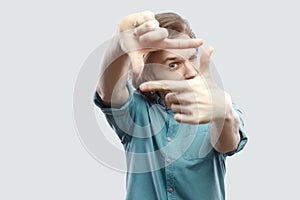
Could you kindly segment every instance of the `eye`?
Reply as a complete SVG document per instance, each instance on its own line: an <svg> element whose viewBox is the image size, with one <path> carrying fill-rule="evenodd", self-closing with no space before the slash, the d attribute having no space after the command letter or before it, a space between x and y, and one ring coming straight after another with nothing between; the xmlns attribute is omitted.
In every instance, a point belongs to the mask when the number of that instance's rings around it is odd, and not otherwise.
<svg viewBox="0 0 300 200"><path fill-rule="evenodd" d="M178 67L179 65L179 63L177 62L173 62L175 63L170 63L169 66L170 69L174 69Z"/></svg>

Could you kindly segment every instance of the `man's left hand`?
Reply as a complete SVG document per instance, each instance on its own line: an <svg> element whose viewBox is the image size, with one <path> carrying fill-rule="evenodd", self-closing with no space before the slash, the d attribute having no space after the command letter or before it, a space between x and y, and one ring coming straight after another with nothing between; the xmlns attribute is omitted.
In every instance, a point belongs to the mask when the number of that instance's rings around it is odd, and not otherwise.
<svg viewBox="0 0 300 200"><path fill-rule="evenodd" d="M176 81L177 80L162 80L146 82L140 85L141 92L158 91L168 94L165 95L165 101L176 114L174 115L175 121L192 124L201 124L210 122L216 119L226 119L229 112L232 108L230 95L218 87L211 74L210 69L210 57L213 51L213 47L208 47L203 53L200 59L200 66L199 73L192 79Z"/></svg>

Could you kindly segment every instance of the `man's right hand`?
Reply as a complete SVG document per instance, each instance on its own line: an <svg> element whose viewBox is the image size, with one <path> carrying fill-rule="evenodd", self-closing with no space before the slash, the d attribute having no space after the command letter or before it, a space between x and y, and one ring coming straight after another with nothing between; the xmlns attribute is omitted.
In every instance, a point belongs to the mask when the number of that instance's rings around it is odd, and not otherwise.
<svg viewBox="0 0 300 200"><path fill-rule="evenodd" d="M133 73L138 74L142 72L144 64L143 55L151 51L154 51L158 49L177 49L196 48L202 45L203 41L200 39L168 39L168 30L164 28L159 28L159 22L155 18L155 14L149 11L145 11L143 12L135 13L127 16L121 20L118 24L118 30L120 34L120 46L124 52L128 54L131 60L133 68Z"/></svg>

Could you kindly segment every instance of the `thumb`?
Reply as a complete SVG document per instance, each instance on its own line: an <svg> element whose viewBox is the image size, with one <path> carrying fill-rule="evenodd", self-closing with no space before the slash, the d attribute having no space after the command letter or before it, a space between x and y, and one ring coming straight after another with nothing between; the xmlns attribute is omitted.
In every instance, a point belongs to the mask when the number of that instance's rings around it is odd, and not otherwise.
<svg viewBox="0 0 300 200"><path fill-rule="evenodd" d="M203 75L209 73L210 73L210 68L209 70L210 62L210 58L214 50L215 49L211 46L210 46L206 48L203 52L200 59L200 71Z"/></svg>
<svg viewBox="0 0 300 200"><path fill-rule="evenodd" d="M129 55L131 61L132 67L132 72L135 74L139 76L143 70L144 66L144 64L143 53L139 51L133 51L135 52L130 52Z"/></svg>

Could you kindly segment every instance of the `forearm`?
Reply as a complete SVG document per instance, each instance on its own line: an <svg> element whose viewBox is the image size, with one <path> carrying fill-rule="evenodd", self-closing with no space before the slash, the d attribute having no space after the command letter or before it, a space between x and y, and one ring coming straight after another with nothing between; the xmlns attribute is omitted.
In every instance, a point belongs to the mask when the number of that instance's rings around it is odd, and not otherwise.
<svg viewBox="0 0 300 200"><path fill-rule="evenodd" d="M106 104L109 106L119 106L125 103L128 99L129 93L126 87L127 79L128 79L129 63L130 62L127 54L122 51L119 44L119 39L116 35L116 37L112 38L110 42L107 46L100 68L100 75L97 90L105 105Z"/></svg>

